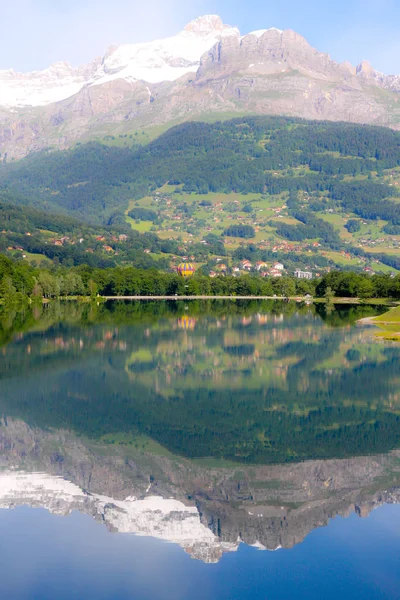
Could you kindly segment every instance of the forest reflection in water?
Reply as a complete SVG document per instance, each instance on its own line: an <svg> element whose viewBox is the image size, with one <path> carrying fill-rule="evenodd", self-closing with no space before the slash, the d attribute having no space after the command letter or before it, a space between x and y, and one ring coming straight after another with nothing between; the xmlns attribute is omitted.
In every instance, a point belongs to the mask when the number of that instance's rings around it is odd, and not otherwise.
<svg viewBox="0 0 400 600"><path fill-rule="evenodd" d="M337 458L386 452L398 447L400 440L399 346L374 339L370 329L355 325L358 318L382 312L380 308L364 306L339 307L328 314L320 307L271 302L206 303L163 303L55 304L23 314L2 314L2 348L0 406L2 413L41 427L63 427L109 444L138 445L189 458L230 461L235 463L264 464L324 458Z"/></svg>

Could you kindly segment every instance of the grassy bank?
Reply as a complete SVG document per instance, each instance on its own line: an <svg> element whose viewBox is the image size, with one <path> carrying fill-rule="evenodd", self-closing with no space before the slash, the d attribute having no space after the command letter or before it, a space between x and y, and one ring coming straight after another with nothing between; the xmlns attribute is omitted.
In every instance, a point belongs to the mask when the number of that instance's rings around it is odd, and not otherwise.
<svg viewBox="0 0 400 600"><path fill-rule="evenodd" d="M391 341L395 341L400 342L400 306L397 306L386 313L377 317L372 318L367 321L378 326L382 331L376 335L386 340Z"/></svg>

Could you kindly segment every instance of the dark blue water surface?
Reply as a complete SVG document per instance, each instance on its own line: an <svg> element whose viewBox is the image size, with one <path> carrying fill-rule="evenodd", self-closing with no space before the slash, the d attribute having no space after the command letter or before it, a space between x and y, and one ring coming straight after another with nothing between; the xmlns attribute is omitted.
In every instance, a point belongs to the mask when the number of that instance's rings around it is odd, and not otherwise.
<svg viewBox="0 0 400 600"><path fill-rule="evenodd" d="M67 518L53 516L41 509L20 508L13 511L0 511L0 596L5 599L69 600L73 598L102 599L172 600L189 599L229 600L319 599L355 598L397 600L400 596L400 507L387 506L374 511L367 520L353 516L348 519L336 518L325 528L314 531L302 544L290 550L264 552L241 545L238 552L225 555L218 564L208 565L191 559L178 547L148 538L112 534L89 518L76 513Z"/></svg>

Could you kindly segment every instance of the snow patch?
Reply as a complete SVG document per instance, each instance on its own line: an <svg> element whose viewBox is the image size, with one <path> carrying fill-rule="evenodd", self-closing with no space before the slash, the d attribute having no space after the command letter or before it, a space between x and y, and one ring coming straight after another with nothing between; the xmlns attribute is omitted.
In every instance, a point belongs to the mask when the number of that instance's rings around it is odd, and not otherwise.
<svg viewBox="0 0 400 600"><path fill-rule="evenodd" d="M266 551L267 549L263 544L258 541L251 545L251 547L256 548L261 551Z"/></svg>
<svg viewBox="0 0 400 600"><path fill-rule="evenodd" d="M249 33L248 35L253 35L257 37L258 38L262 37L265 33L272 31L275 31L281 34L283 31L274 27L271 27L273 28L257 30Z"/></svg>

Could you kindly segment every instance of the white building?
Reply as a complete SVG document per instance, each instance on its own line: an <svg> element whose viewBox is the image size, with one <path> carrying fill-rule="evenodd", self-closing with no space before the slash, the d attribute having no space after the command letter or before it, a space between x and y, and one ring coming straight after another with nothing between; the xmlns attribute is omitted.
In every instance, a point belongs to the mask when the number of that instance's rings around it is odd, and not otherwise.
<svg viewBox="0 0 400 600"><path fill-rule="evenodd" d="M273 265L273 269L280 271L283 271L284 269L284 265L281 263L278 262Z"/></svg>
<svg viewBox="0 0 400 600"><path fill-rule="evenodd" d="M297 270L296 270L294 274L296 278L301 279L305 279L309 280L313 279L313 273L309 271L303 271L299 269Z"/></svg>

